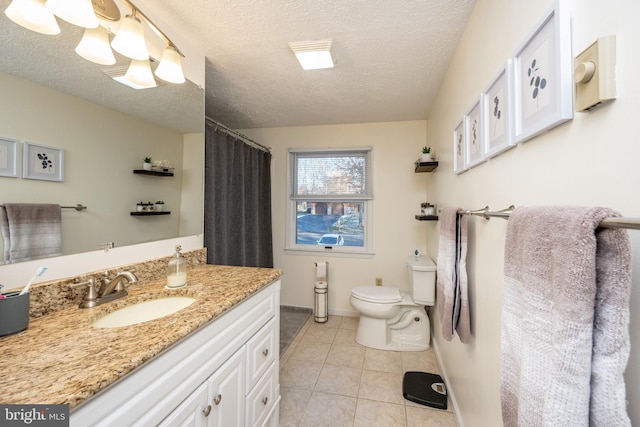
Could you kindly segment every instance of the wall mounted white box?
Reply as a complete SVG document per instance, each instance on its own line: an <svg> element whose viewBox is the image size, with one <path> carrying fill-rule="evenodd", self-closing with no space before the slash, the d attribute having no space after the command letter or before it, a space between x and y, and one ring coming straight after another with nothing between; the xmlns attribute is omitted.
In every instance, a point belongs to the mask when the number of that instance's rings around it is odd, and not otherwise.
<svg viewBox="0 0 640 427"><path fill-rule="evenodd" d="M575 110L579 112L591 110L605 101L613 100L616 96L615 73L616 56L615 47L615 35L610 35L605 37L599 38L575 58L574 69L574 80L576 85L575 96Z"/></svg>

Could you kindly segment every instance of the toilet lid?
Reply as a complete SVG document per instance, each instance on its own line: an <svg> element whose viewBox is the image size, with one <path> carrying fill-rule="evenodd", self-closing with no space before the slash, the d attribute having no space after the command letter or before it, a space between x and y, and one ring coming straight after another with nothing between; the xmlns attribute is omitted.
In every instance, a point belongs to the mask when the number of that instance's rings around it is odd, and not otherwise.
<svg viewBox="0 0 640 427"><path fill-rule="evenodd" d="M352 295L356 298L364 301L378 303L396 303L401 301L402 299L399 288L376 286L365 286L363 287L357 287L352 290Z"/></svg>

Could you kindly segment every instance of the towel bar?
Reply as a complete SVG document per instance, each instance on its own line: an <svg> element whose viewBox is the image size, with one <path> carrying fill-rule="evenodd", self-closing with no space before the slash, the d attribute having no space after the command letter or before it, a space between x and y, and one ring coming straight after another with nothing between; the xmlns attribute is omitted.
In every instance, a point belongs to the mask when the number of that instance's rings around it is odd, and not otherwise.
<svg viewBox="0 0 640 427"><path fill-rule="evenodd" d="M606 218L599 223L599 226L605 228L622 228L640 230L640 218L614 217ZM492 217L502 218L503 219L508 220L512 211L516 208L513 204L507 208L497 211L491 211L489 206L480 209L463 211L463 214L483 217L488 220Z"/></svg>
<svg viewBox="0 0 640 427"><path fill-rule="evenodd" d="M82 211L87 209L87 207L80 204L78 204L74 206L61 206L61 209L74 209L77 211ZM0 205L0 207L4 207L4 205Z"/></svg>

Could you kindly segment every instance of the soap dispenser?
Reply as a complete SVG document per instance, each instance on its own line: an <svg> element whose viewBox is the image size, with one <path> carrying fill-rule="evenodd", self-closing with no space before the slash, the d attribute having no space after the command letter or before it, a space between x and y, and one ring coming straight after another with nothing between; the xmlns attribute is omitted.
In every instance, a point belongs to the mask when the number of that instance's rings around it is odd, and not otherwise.
<svg viewBox="0 0 640 427"><path fill-rule="evenodd" d="M185 286L187 283L187 268L188 264L186 260L182 257L181 250L181 245L176 245L176 251L171 259L168 264L167 275L167 288L179 288Z"/></svg>

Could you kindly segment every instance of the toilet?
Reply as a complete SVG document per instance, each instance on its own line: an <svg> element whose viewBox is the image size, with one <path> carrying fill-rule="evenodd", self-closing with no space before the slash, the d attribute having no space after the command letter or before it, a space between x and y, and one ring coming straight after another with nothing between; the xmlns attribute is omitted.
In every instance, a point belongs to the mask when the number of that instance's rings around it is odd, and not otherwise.
<svg viewBox="0 0 640 427"><path fill-rule="evenodd" d="M359 311L360 315L356 338L356 342L367 347L383 350L408 351L420 351L427 350L430 346L430 323L425 306L433 306L435 302L435 283L436 267L433 261L427 256L410 256L407 261L410 279L410 292L405 292L393 287L371 286L356 287L351 291L350 302L354 309Z"/></svg>

